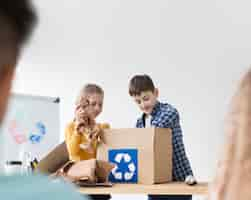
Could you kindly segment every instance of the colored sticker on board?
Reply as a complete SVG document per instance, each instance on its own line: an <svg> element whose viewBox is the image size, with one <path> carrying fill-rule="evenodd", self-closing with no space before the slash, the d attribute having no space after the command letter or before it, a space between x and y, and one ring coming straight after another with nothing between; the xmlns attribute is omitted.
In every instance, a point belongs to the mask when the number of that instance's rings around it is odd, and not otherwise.
<svg viewBox="0 0 251 200"><path fill-rule="evenodd" d="M21 144L27 141L27 139L24 133L21 132L17 126L17 124L16 120L11 120L13 121L10 121L9 125L8 130L14 140L17 144Z"/></svg>
<svg viewBox="0 0 251 200"><path fill-rule="evenodd" d="M17 144L22 144L26 142L27 142L27 137L25 132L20 125L19 122L24 120L27 119L27 114L24 112L21 111L24 110L20 107L18 108L17 108L14 115L15 117L11 120L9 121L8 126L8 130L10 134L13 139L13 141Z"/></svg>
<svg viewBox="0 0 251 200"><path fill-rule="evenodd" d="M44 136L45 134L46 136L46 129L45 125L41 122L37 122L36 125L36 131L31 132L29 136L29 140L32 144L36 144L41 142Z"/></svg>

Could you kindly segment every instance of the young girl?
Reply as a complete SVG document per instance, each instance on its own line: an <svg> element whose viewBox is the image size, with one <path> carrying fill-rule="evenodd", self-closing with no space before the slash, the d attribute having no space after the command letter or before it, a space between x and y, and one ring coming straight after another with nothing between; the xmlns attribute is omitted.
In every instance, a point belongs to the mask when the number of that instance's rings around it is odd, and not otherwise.
<svg viewBox="0 0 251 200"><path fill-rule="evenodd" d="M97 146L101 139L101 135L100 134L103 129L109 128L109 124L97 124L95 121L96 118L102 111L104 95L102 88L94 84L87 84L80 92L76 102L75 117L73 121L69 123L65 130L65 135L66 143L70 159L74 161L87 160L87 159L96 158L96 152Z"/></svg>
<svg viewBox="0 0 251 200"><path fill-rule="evenodd" d="M79 96L77 97L75 111L75 116L72 122L68 124L65 130L65 139L67 148L69 155L70 160L76 161L85 160L96 158L96 152L98 144L101 139L101 133L103 129L109 128L109 124L97 124L95 121L96 118L102 111L104 95L102 88L95 84L86 84L80 92ZM89 195L90 199L95 200L107 200L112 197L109 195Z"/></svg>

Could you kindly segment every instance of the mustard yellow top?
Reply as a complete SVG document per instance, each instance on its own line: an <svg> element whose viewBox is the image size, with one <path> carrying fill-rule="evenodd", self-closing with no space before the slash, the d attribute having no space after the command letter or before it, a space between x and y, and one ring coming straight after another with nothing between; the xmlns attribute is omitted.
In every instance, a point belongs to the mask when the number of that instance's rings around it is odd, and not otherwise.
<svg viewBox="0 0 251 200"><path fill-rule="evenodd" d="M77 161L83 160L87 160L92 158L96 158L97 148L97 141L95 141L92 145L94 151L93 153L89 152L86 150L81 148L80 145L83 144L87 144L87 140L88 141L85 134L80 134L76 132L75 126L76 126L74 122L72 122L68 124L65 130L65 140L67 148L69 155L70 160ZM111 127L107 124L99 124L99 125L101 129L106 129Z"/></svg>

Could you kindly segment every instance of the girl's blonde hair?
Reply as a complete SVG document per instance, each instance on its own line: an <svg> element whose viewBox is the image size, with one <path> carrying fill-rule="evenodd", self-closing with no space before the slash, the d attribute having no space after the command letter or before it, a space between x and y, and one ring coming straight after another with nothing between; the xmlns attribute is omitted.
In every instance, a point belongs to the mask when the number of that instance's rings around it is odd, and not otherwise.
<svg viewBox="0 0 251 200"><path fill-rule="evenodd" d="M78 96L77 97L75 104L78 105L84 97L85 99L87 95L93 94L97 94L104 95L104 92L102 88L96 84L94 84L88 83L90 84L86 84L80 91Z"/></svg>

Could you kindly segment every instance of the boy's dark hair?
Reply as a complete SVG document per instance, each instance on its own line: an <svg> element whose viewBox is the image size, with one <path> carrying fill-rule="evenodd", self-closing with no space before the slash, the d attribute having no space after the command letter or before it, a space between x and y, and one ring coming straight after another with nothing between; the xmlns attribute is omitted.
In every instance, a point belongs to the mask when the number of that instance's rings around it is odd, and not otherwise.
<svg viewBox="0 0 251 200"><path fill-rule="evenodd" d="M0 0L0 16L8 25L14 32L16 37L15 39L16 39L15 43L19 49L23 44L24 44L31 34L32 31L37 21L37 17L36 15L33 7L29 0ZM0 33L2 28L1 26L0 31Z"/></svg>
<svg viewBox="0 0 251 200"><path fill-rule="evenodd" d="M135 96L139 95L143 92L147 91L151 91L154 92L155 88L154 84L150 76L146 75L136 75L130 80L129 87L129 92L130 96Z"/></svg>

